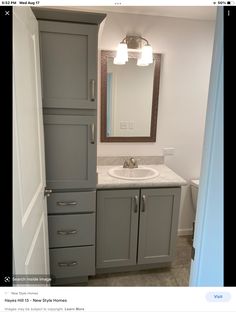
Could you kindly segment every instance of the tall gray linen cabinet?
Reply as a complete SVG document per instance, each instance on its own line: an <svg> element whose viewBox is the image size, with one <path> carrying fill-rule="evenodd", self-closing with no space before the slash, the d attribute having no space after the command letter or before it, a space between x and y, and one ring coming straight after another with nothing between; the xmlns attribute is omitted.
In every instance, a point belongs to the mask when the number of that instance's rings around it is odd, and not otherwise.
<svg viewBox="0 0 236 314"><path fill-rule="evenodd" d="M50 271L52 279L52 285L68 285L86 282L89 275L95 275L95 227L96 195L96 132L97 110L97 67L98 33L99 25L107 15L103 14L36 8L32 9L39 23L40 53L44 122L46 173L46 178L48 194L48 210Z"/></svg>

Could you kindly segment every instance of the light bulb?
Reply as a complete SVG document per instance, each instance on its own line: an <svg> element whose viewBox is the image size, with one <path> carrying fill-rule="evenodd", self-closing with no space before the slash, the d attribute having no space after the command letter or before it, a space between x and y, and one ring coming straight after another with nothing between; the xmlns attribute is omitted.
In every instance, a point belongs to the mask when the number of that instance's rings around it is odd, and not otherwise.
<svg viewBox="0 0 236 314"><path fill-rule="evenodd" d="M147 66L150 64L148 63L144 60L141 58L140 57L137 61L137 65L140 66Z"/></svg>
<svg viewBox="0 0 236 314"><path fill-rule="evenodd" d="M120 64L121 65L126 63L126 61L118 58L116 56L113 61L114 64L118 64L119 65Z"/></svg>

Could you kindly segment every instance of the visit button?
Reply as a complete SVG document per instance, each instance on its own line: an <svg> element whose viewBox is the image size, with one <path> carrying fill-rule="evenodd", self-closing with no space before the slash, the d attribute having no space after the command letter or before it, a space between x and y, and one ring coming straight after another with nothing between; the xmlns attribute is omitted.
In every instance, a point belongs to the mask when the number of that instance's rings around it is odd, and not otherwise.
<svg viewBox="0 0 236 314"><path fill-rule="evenodd" d="M219 292L215 291L217 292L208 292L206 296L206 299L211 302L226 302L230 300L231 296L229 292Z"/></svg>

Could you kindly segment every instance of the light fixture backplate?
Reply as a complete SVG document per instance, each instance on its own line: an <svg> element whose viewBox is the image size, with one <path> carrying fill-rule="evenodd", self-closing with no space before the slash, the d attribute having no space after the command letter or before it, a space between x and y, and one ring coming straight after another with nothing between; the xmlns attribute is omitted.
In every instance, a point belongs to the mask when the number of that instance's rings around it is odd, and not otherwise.
<svg viewBox="0 0 236 314"><path fill-rule="evenodd" d="M142 40L140 36L138 35L127 35L125 39L126 39L126 41L128 49L141 49L142 47Z"/></svg>

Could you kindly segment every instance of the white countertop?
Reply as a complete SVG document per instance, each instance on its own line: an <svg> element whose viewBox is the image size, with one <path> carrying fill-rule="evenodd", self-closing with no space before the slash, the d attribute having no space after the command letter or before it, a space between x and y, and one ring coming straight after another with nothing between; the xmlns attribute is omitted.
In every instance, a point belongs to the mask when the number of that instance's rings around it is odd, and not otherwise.
<svg viewBox="0 0 236 314"><path fill-rule="evenodd" d="M157 165L147 165L147 166L155 169L159 172L158 176L152 179L132 180L120 179L112 177L107 173L110 168L114 168L114 166L97 166L97 189L122 188L148 187L173 187L185 185L188 183L185 180L169 168L163 164L159 164Z"/></svg>

